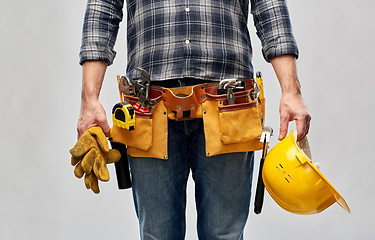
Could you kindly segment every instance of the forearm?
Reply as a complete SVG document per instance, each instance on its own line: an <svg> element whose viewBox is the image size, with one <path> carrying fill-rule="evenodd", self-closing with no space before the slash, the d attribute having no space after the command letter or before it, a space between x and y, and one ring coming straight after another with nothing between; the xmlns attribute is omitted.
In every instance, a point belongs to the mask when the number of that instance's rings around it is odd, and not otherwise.
<svg viewBox="0 0 375 240"><path fill-rule="evenodd" d="M102 85L105 73L108 65L106 62L100 61L85 61L82 65L82 82L81 101L89 101L93 99L98 99Z"/></svg>
<svg viewBox="0 0 375 240"><path fill-rule="evenodd" d="M114 47L120 23L123 16L122 9L124 0L88 0L83 27L82 42L80 53L80 63L82 66L82 82L81 103L80 114L77 126L78 138L89 128L93 126L100 126L108 137L110 134L110 128L107 121L105 110L98 100L107 66L113 63L115 55Z"/></svg>
<svg viewBox="0 0 375 240"><path fill-rule="evenodd" d="M77 126L78 138L80 138L87 129L93 126L100 126L108 137L110 133L110 128L108 124L105 111L103 107L98 100L103 81L107 66L108 66L106 62L100 61L85 61L82 66L82 80L81 103L80 114Z"/></svg>
<svg viewBox="0 0 375 240"><path fill-rule="evenodd" d="M308 111L301 94L301 86L297 76L296 61L294 55L281 55L270 60L279 81L282 93L282 97L280 103L279 112L280 110L280 127L279 140L283 139L287 135L288 129L288 125L290 121L296 121L297 139L298 140L302 139L308 133L310 124L311 117Z"/></svg>
<svg viewBox="0 0 375 240"><path fill-rule="evenodd" d="M270 60L277 77L279 81L280 86L283 93L297 94L301 95L301 88L300 83L297 76L296 60L295 56L291 55L280 55L282 56L275 57Z"/></svg>

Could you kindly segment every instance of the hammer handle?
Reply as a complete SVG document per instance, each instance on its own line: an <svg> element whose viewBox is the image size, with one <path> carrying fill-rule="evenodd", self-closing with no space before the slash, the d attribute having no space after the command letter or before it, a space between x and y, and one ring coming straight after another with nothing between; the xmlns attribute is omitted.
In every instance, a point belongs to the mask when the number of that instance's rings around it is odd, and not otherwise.
<svg viewBox="0 0 375 240"><path fill-rule="evenodd" d="M120 190L124 189L131 188L132 184L131 185L131 180L128 162L127 150L125 145L121 143L117 142L112 142L111 140L110 144L111 142L112 149L117 149L121 154L121 159L117 162L115 163L115 167L117 179L118 187Z"/></svg>
<svg viewBox="0 0 375 240"><path fill-rule="evenodd" d="M264 162L264 158L261 158L259 167L259 171L257 185L255 198L254 207L254 213L259 214L261 213L263 205L264 197L264 190L265 188L264 183L262 177L262 171Z"/></svg>
<svg viewBox="0 0 375 240"><path fill-rule="evenodd" d="M264 141L263 150L261 159L260 160L258 177L257 186L254 204L254 211L256 214L260 214L262 210L264 198L264 193L265 187L262 176L262 171L264 163L267 150L267 141L265 136ZM272 128L271 131L272 133Z"/></svg>

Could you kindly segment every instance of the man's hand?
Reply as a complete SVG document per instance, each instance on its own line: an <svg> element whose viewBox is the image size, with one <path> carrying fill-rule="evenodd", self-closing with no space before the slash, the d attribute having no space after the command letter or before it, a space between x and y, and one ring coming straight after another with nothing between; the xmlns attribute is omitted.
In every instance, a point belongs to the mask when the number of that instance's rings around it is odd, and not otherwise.
<svg viewBox="0 0 375 240"><path fill-rule="evenodd" d="M81 107L80 114L77 125L78 139L91 127L96 126L100 126L103 130L104 133L108 138L110 134L110 127L107 121L106 113L103 107L99 101L95 98L94 98L90 100L84 100L82 99L81 103Z"/></svg>
<svg viewBox="0 0 375 240"><path fill-rule="evenodd" d="M281 140L287 135L288 129L288 125L290 121L295 121L296 125L297 135L297 141L301 139L306 136L309 130L310 123L311 117L300 94L283 93L279 108L280 114L280 131L278 139Z"/></svg>
<svg viewBox="0 0 375 240"><path fill-rule="evenodd" d="M280 113L280 131L278 139L281 140L287 135L289 121L295 121L297 130L297 141L301 139L308 134L310 123L311 117L309 113L301 95L300 83L297 76L296 63L295 57L292 55L282 55L271 59L271 63L274 69L279 81L281 88L282 92L282 96L279 109Z"/></svg>
<svg viewBox="0 0 375 240"><path fill-rule="evenodd" d="M107 66L107 63L102 61L85 61L82 66L82 82L81 105L80 114L77 126L78 140L91 126L100 126L103 130L104 133L108 138L110 134L110 128L106 118L106 113L103 107L99 101L99 96Z"/></svg>

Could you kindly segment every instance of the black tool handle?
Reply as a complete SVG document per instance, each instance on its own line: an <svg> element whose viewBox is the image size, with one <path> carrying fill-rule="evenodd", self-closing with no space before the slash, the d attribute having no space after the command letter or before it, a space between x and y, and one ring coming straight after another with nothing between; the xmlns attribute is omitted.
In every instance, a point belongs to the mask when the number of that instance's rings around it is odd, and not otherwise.
<svg viewBox="0 0 375 240"><path fill-rule="evenodd" d="M132 184L131 185L131 180L128 162L128 158L126 146L124 144L117 142L112 142L111 140L110 144L111 142L112 149L117 149L121 154L121 159L117 162L115 163L115 167L118 185L119 190L131 188Z"/></svg>
<svg viewBox="0 0 375 240"><path fill-rule="evenodd" d="M227 90L225 89L218 89L218 95L225 94L226 94Z"/></svg>
<svg viewBox="0 0 375 240"><path fill-rule="evenodd" d="M256 192L254 204L254 213L259 214L261 213L263 205L264 197L264 192L265 188L264 183L262 177L262 171L264 162L264 158L262 157L260 161L258 178Z"/></svg>

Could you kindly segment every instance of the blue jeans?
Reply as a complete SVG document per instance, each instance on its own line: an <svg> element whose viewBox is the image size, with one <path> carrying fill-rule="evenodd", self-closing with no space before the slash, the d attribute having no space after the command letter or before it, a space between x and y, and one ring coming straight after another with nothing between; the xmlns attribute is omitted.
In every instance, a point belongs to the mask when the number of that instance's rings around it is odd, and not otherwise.
<svg viewBox="0 0 375 240"><path fill-rule="evenodd" d="M185 220L186 204L186 187L189 174L191 169L193 179L195 183L195 194L197 214L197 229L199 240L236 240L243 239L243 232L249 213L253 167L253 152L247 152L224 154L206 158L203 122L201 118L188 121L177 121L169 120L168 125L168 156L168 160L163 160L151 158L141 158L129 157L129 161L132 177L134 204L139 221L141 240L181 240L185 238L186 224Z"/></svg>

